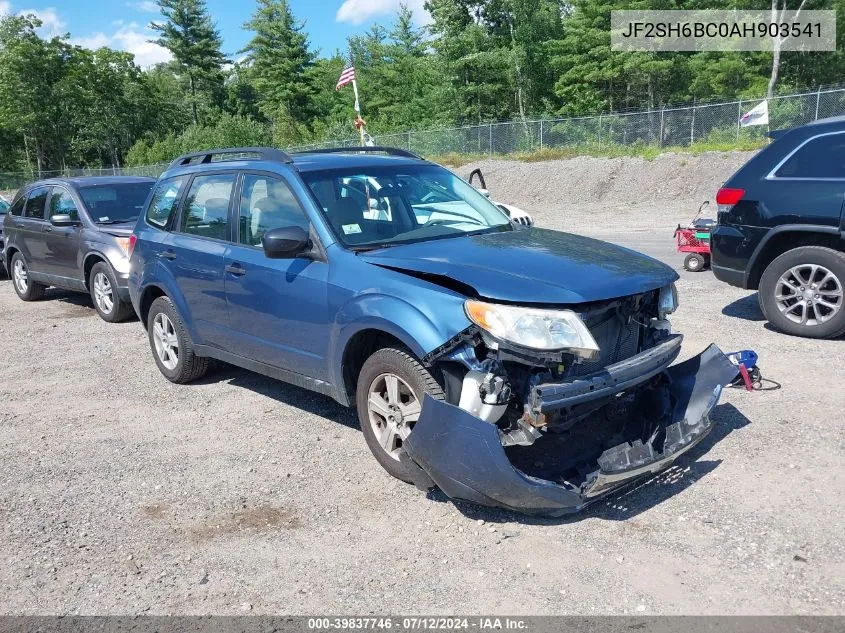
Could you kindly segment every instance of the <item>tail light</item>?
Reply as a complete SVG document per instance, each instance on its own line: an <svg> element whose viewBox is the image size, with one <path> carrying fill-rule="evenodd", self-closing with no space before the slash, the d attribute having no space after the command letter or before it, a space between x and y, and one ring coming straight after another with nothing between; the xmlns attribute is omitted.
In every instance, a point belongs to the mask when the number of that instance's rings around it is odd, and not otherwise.
<svg viewBox="0 0 845 633"><path fill-rule="evenodd" d="M137 237L133 232L129 238L127 252L127 257L131 258L137 241Z"/></svg>
<svg viewBox="0 0 845 633"><path fill-rule="evenodd" d="M745 192L745 189L735 188L727 188L723 187L718 192L716 196L716 200L718 207L718 211L721 213L727 212L736 204L741 200Z"/></svg>

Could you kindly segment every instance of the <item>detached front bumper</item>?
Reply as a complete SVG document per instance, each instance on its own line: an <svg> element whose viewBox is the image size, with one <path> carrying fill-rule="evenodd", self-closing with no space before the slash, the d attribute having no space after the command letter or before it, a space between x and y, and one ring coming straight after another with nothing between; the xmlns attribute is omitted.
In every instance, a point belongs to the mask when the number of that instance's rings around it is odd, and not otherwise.
<svg viewBox="0 0 845 633"><path fill-rule="evenodd" d="M659 432L646 441L623 442L605 449L595 461L596 468L577 485L564 481L556 482L528 475L513 465L503 447L498 428L455 406L426 396L419 419L403 445L408 456L419 468L417 485L426 488L436 485L449 497L541 516L559 516L577 511L615 489L666 468L705 437L713 426L708 414L718 401L722 388L736 376L736 368L714 344L699 355L672 367L666 367L677 355L681 340L671 340L642 354L607 368L604 372L569 383L537 386L532 395L535 405L540 411L571 406L589 399L620 393L662 374L668 397Z"/></svg>

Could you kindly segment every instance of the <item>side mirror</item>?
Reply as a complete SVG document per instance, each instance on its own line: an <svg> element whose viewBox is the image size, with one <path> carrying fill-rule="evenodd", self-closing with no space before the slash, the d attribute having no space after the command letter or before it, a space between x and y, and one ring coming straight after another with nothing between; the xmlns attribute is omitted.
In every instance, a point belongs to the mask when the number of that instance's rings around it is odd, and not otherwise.
<svg viewBox="0 0 845 633"><path fill-rule="evenodd" d="M308 251L311 247L311 242L307 233L300 227L293 226L273 229L266 232L263 237L262 244L265 255L269 258L276 259L283 259L294 258Z"/></svg>
<svg viewBox="0 0 845 633"><path fill-rule="evenodd" d="M60 227L77 226L81 225L81 221L77 219L72 218L72 216L68 214L58 214L50 217L50 223L54 226Z"/></svg>

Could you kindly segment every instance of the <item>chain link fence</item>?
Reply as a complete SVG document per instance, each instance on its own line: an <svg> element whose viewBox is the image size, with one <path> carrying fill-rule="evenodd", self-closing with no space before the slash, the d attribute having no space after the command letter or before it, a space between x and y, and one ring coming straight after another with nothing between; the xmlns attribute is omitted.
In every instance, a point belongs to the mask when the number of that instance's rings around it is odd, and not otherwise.
<svg viewBox="0 0 845 633"><path fill-rule="evenodd" d="M845 114L845 87L835 87L797 94L779 95L769 99L769 126L740 127L740 116L761 102L763 98L714 103L706 103L633 112L623 112L590 116L503 122L434 130L414 131L373 135L375 144L402 148L424 155L439 155L452 153L485 155L530 152L552 148L587 146L607 146L686 147L695 143L736 144L765 137L769 129L791 128L822 118ZM319 149L325 147L359 145L358 138L321 142L291 149Z"/></svg>
<svg viewBox="0 0 845 633"><path fill-rule="evenodd" d="M434 156L452 153L486 155L536 152L542 149L588 146L686 147L696 143L712 143L724 146L763 139L769 130L795 127L823 118L845 114L845 87L832 87L798 94L778 95L769 99L769 126L740 127L740 116L761 102L763 98L715 103L706 103L633 112L622 112L592 116L502 122L442 129L380 134L373 135L375 144L406 149L423 155ZM13 190L36 178L115 175L133 175L157 177L168 167L164 164L122 168L87 168L35 173L0 173L0 190ZM288 148L291 151L360 145L356 137Z"/></svg>

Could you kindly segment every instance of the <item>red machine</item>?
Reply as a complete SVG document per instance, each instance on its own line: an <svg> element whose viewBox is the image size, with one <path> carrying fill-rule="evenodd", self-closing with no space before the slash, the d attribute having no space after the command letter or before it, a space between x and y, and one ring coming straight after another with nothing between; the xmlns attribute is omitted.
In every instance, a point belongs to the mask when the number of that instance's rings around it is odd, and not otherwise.
<svg viewBox="0 0 845 633"><path fill-rule="evenodd" d="M684 229L679 224L675 231L674 236L677 242L677 252L688 253L683 264L685 270L693 272L700 272L709 266L711 257L710 242L710 232L717 222L709 218L699 218L704 209L709 206L709 201L705 201L699 208L698 212L692 222Z"/></svg>

